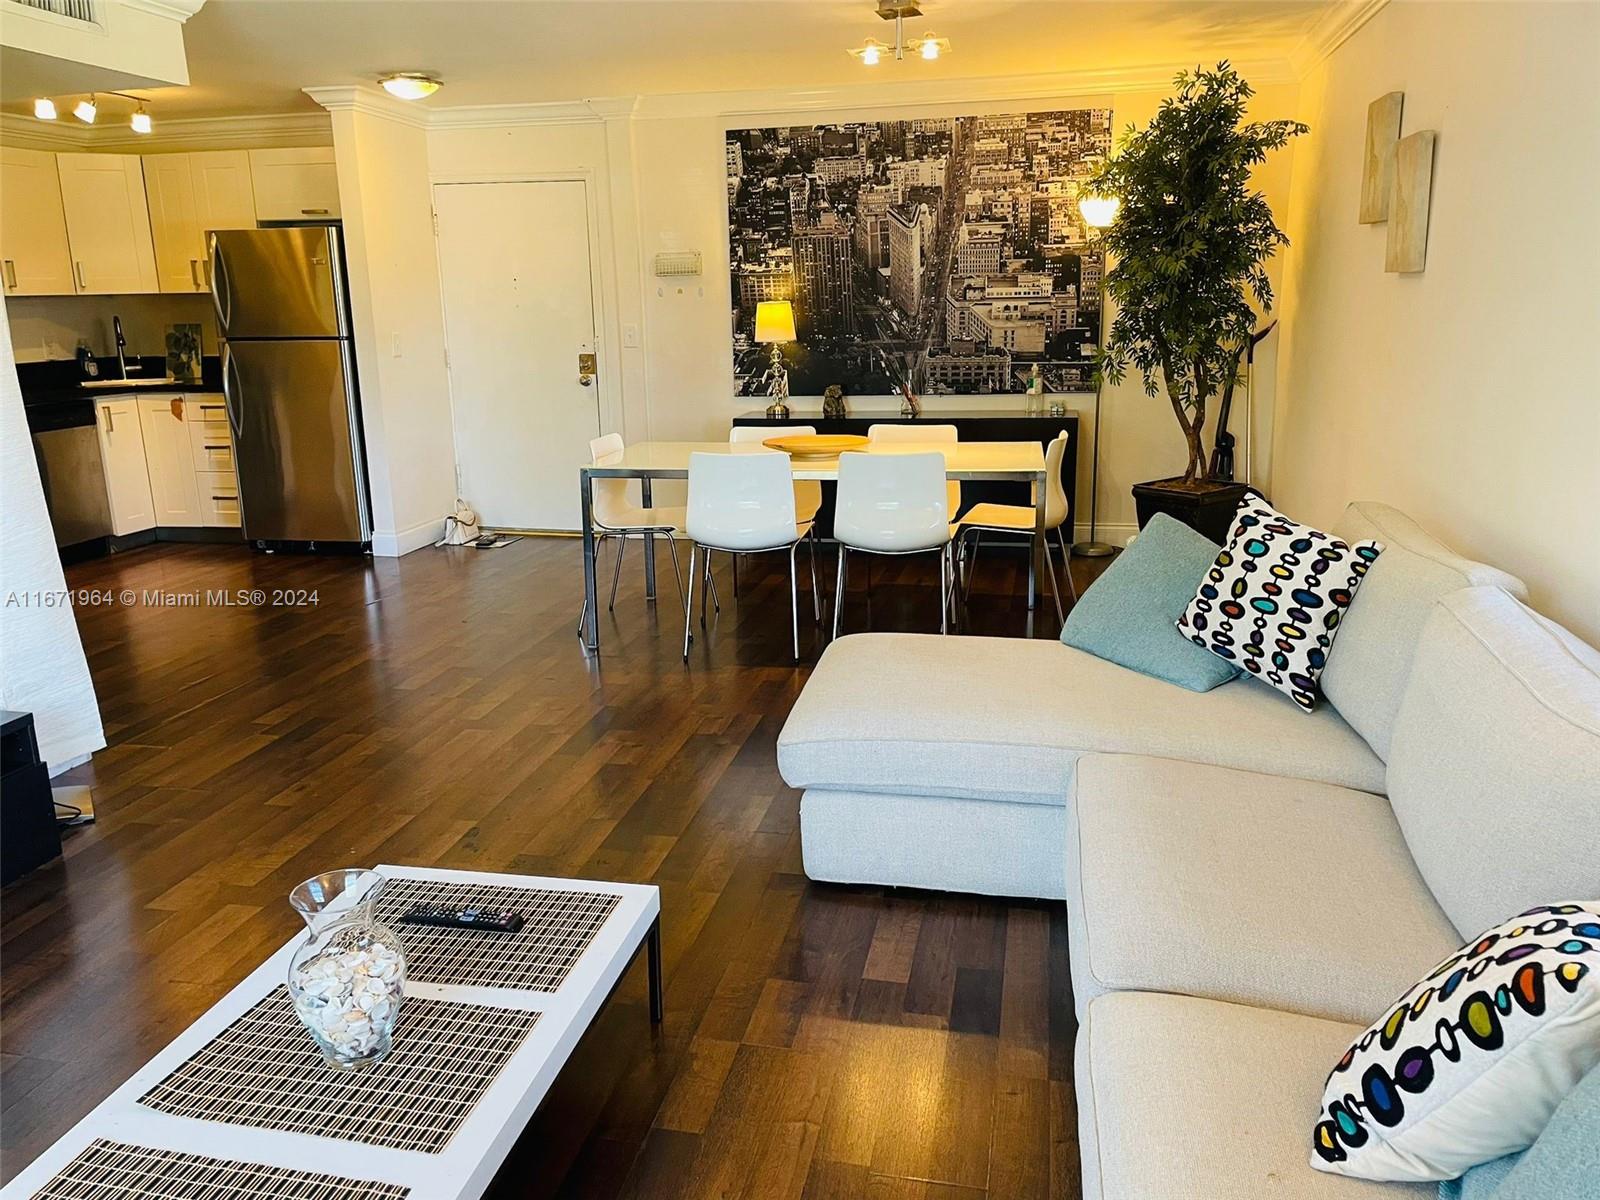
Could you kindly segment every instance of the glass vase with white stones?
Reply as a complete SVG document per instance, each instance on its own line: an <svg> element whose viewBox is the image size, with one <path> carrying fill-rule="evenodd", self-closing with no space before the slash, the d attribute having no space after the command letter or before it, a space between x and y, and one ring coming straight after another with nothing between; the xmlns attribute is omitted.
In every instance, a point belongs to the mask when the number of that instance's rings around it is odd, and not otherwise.
<svg viewBox="0 0 1600 1200"><path fill-rule="evenodd" d="M321 874L301 883L290 892L290 903L308 924L308 937L291 958L287 981L295 1010L331 1066L349 1069L365 1068L383 1059L392 1049L392 1036L403 998L405 962L400 936L375 918L375 904L386 879L375 871L346 868Z"/></svg>

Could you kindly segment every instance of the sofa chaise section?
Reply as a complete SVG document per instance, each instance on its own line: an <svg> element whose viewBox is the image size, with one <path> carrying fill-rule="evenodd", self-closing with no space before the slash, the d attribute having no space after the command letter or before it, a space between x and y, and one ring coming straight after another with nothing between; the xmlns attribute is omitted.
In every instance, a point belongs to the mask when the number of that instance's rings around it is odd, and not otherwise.
<svg viewBox="0 0 1600 1200"><path fill-rule="evenodd" d="M1275 1008L1343 1021L1368 1021L1431 965L1455 951L1461 940L1412 863L1389 803L1380 796L1325 784L1140 756L1090 755L1080 760L1067 822L1068 926L1074 997L1080 1016L1092 998L1108 991L1135 990L1170 992Z"/></svg>
<svg viewBox="0 0 1600 1200"><path fill-rule="evenodd" d="M1307 716L1265 684L1245 678L1205 693L1192 693L1051 640L872 633L842 637L823 654L777 741L780 772L792 787L1062 805L1078 755L1087 752L1139 753L1289 775L1375 792L1384 790L1384 764L1330 707Z"/></svg>

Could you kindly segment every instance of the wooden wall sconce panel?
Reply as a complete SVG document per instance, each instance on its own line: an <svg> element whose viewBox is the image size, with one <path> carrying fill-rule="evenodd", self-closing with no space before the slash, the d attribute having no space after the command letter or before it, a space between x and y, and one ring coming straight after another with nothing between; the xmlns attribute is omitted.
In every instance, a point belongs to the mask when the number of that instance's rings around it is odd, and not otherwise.
<svg viewBox="0 0 1600 1200"><path fill-rule="evenodd" d="M1391 92L1372 102L1368 108L1359 221L1367 224L1384 222L1389 216L1396 147L1400 134L1404 93Z"/></svg>
<svg viewBox="0 0 1600 1200"><path fill-rule="evenodd" d="M1386 271L1393 273L1416 273L1425 269L1432 175L1436 132L1429 130L1412 134L1399 141L1395 149L1394 182L1387 236Z"/></svg>

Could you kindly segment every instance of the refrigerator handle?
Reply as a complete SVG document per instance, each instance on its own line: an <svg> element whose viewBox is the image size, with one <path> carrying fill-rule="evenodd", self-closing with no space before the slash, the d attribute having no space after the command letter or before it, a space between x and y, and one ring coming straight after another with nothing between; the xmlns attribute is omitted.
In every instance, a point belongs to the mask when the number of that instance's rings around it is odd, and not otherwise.
<svg viewBox="0 0 1600 1200"><path fill-rule="evenodd" d="M210 290L219 324L219 333L223 336L227 335L232 309L231 281L227 274L217 235L212 233L209 240L208 254L209 262ZM225 293L227 302L223 304Z"/></svg>
<svg viewBox="0 0 1600 1200"><path fill-rule="evenodd" d="M242 417L235 414L235 404L240 390L238 378L229 344L224 341L221 352L221 370L224 408L233 432L235 444L242 441ZM234 386L230 387L230 379Z"/></svg>

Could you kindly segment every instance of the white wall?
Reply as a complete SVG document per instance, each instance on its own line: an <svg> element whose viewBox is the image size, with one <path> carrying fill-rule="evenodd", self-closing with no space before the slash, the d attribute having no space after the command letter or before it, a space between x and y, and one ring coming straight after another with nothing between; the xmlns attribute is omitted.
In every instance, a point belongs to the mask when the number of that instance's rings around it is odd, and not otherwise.
<svg viewBox="0 0 1600 1200"><path fill-rule="evenodd" d="M373 553L393 557L435 542L454 503L454 461L448 378L444 358L443 316L429 196L427 138L419 126L353 107L333 111L333 130L347 258L374 525Z"/></svg>
<svg viewBox="0 0 1600 1200"><path fill-rule="evenodd" d="M66 586L45 503L14 364L8 323L0 318L0 490L0 707L33 713L41 754L55 773L79 762L106 744L94 691L71 605L59 602ZM55 604L39 604L39 593L56 596Z"/></svg>
<svg viewBox="0 0 1600 1200"><path fill-rule="evenodd" d="M1376 498L1405 509L1452 546L1523 576L1536 606L1600 644L1600 207L1600 88L1595 74L1600 8L1592 4L1390 3L1304 82L1303 116L1314 129L1295 159L1289 231L1294 240L1284 306L1286 335L1280 358L1276 499L1292 513L1311 522L1332 522L1351 498ZM1405 92L1403 132L1438 131L1426 272L1401 276L1383 272L1386 226L1357 223L1366 105L1393 89Z"/></svg>
<svg viewBox="0 0 1600 1200"><path fill-rule="evenodd" d="M793 93L717 93L640 99L635 109L615 107L589 119L521 126L442 122L427 133L433 179L505 178L568 173L592 179L601 192L607 323L601 371L608 421L632 440L721 438L732 416L761 406L758 399L735 397L730 344L725 148L726 130L767 125L803 124L904 115L957 115L1110 106L1118 129L1148 120L1168 88L1153 88L1105 96L1064 88L1059 94L1007 99L1003 83L958 80L930 87L857 89L835 108L797 107ZM1123 541L1135 528L1130 484L1182 470L1184 441L1166 403L1146 397L1135 378L1105 393L1099 513L1102 537ZM1257 381L1258 482L1269 482L1274 337ZM1083 417L1077 525L1087 536L1093 396L1071 396L1067 402ZM657 280L650 265L657 251L701 249L705 273L695 280ZM1288 206L1292 149L1265 165L1258 178L1280 218ZM1294 115L1298 89L1294 84L1262 84L1252 115L1262 120ZM1018 406L1018 397L929 397L926 409ZM852 397L855 411L897 411L898 397ZM621 348L621 330L632 323L641 331L639 348Z"/></svg>

